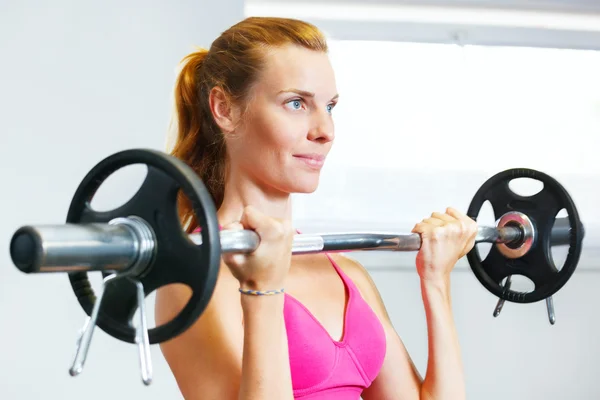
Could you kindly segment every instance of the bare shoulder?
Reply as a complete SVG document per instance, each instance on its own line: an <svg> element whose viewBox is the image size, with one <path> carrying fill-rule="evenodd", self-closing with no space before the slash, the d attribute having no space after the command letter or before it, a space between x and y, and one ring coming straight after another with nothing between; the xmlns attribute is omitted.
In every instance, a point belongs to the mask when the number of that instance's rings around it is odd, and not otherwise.
<svg viewBox="0 0 600 400"><path fill-rule="evenodd" d="M204 322L209 320L216 315L226 311L228 316L237 315L241 316L241 307L239 301L235 301L240 297L237 290L236 280L226 266L221 266L212 296L204 311L198 319L191 327L188 331L193 331L204 325ZM187 304L192 293L189 287L179 284L165 286L157 290L155 312L157 325L167 322L176 316L183 307ZM181 336L186 335L186 331Z"/></svg>
<svg viewBox="0 0 600 400"><path fill-rule="evenodd" d="M210 398L233 398L236 394L232 382L238 381L241 373L241 359L243 344L242 312L235 279L226 267L222 265L213 294L205 310L194 324L180 335L160 345L163 355L174 375L181 391L189 399L203 398L202 393ZM155 314L156 326L161 325L174 318L187 303L191 294L190 289L182 285L170 285L156 291Z"/></svg>
<svg viewBox="0 0 600 400"><path fill-rule="evenodd" d="M362 264L348 256L342 253L331 253L330 256L345 273L354 280L363 281L369 279L368 271L366 269ZM356 284L361 283L359 282L355 282Z"/></svg>

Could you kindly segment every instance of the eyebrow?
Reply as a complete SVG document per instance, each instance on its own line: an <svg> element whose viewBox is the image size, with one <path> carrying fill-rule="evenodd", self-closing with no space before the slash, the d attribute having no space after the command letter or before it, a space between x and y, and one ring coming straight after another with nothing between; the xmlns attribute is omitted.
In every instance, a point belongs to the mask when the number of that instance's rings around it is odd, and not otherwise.
<svg viewBox="0 0 600 400"><path fill-rule="evenodd" d="M316 97L314 93L298 89L293 88L289 88L280 91L279 94L289 92L297 93L298 94L307 97L312 97L310 98ZM339 94L337 94L330 100L336 100L339 98Z"/></svg>

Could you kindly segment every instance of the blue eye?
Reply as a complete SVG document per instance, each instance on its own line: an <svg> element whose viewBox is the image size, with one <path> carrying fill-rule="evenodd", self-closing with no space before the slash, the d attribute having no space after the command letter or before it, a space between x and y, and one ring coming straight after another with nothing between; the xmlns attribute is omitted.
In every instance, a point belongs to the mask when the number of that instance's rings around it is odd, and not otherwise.
<svg viewBox="0 0 600 400"><path fill-rule="evenodd" d="M292 109L297 110L301 109L302 105L302 101L297 99L293 100L291 100L286 103L286 105L290 105L291 103Z"/></svg>
<svg viewBox="0 0 600 400"><path fill-rule="evenodd" d="M330 114L331 113L334 107L334 104L330 104L327 106L327 110Z"/></svg>

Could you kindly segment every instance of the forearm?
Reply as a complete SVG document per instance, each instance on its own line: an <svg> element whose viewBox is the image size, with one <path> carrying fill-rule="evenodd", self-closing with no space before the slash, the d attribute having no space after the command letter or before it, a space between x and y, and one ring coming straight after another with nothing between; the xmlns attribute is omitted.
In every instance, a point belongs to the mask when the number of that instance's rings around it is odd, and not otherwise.
<svg viewBox="0 0 600 400"><path fill-rule="evenodd" d="M288 348L283 309L284 305L284 295L264 296L243 295L241 300L244 320L244 339L242 371L239 396L239 400L256 399L293 399Z"/></svg>
<svg viewBox="0 0 600 400"><path fill-rule="evenodd" d="M428 334L428 351L429 355L426 374L421 391L421 400L461 400L466 398L464 374L458 337L453 318L450 291L450 278L438 281L427 281L421 280L421 287L427 322Z"/></svg>

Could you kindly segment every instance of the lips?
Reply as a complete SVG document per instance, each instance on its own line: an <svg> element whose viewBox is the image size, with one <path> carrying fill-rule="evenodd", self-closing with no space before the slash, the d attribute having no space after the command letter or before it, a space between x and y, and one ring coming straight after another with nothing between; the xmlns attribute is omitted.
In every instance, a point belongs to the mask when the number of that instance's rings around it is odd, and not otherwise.
<svg viewBox="0 0 600 400"><path fill-rule="evenodd" d="M323 155L311 153L312 154L302 154L294 155L295 158L304 163L310 167L317 168L321 168L323 165L325 160L325 156Z"/></svg>

